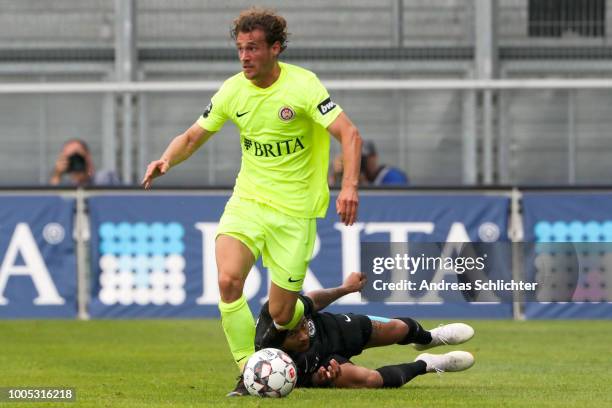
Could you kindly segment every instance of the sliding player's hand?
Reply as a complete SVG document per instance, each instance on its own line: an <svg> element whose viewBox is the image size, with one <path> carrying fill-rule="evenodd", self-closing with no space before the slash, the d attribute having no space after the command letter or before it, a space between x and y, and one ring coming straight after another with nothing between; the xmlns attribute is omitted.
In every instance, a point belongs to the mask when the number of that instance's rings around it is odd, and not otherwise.
<svg viewBox="0 0 612 408"><path fill-rule="evenodd" d="M327 367L321 366L312 376L312 380L313 384L319 386L328 385L334 382L341 374L341 367L335 359L331 359Z"/></svg>
<svg viewBox="0 0 612 408"><path fill-rule="evenodd" d="M367 279L366 274L359 272L352 272L345 280L343 284L344 289L349 293L357 292L362 290L366 283Z"/></svg>
<svg viewBox="0 0 612 408"><path fill-rule="evenodd" d="M170 163L166 160L155 160L148 165L147 170L141 184L145 189L150 189L152 184L153 179L159 177L163 175L168 171L170 167Z"/></svg>
<svg viewBox="0 0 612 408"><path fill-rule="evenodd" d="M358 196L356 187L342 187L340 192L336 201L336 209L337 213L340 217L343 223L348 226L352 225L357 219L358 207Z"/></svg>

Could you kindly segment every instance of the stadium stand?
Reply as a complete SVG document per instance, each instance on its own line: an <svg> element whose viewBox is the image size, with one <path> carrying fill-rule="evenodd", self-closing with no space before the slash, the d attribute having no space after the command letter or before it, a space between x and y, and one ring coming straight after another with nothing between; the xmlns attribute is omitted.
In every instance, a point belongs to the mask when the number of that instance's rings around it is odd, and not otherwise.
<svg viewBox="0 0 612 408"><path fill-rule="evenodd" d="M278 2L267 0L260 5L276 7L287 18L292 36L285 60L314 69L323 79L378 78L469 78L474 77L475 3L467 0L411 0ZM573 93L552 90L547 92L525 91L500 92L496 100L496 182L549 184L578 183L598 184L598 175L611 169L602 158L607 152L605 130L610 120L605 107L612 102L609 92L580 90ZM32 0L16 2L0 0L0 82L112 81L114 77L115 11L113 2L58 0L51 5ZM479 130L466 125L466 95L458 91L346 91L332 93L366 134L375 137L381 153L390 164L406 169L413 185L455 185L466 183L459 169L465 165L462 150L464 133ZM0 151L0 156L14 171L0 176L0 184L45 184L58 142L68 137L82 137L91 145L94 159L105 167L120 167L121 106L118 98L100 94L77 96L0 95L2 137L18 141ZM231 20L247 3L243 1L138 0L135 5L139 80L221 80L239 69L228 33ZM500 77L601 77L610 75L608 38L609 0L585 15L581 28L568 21L533 21L538 0L498 0L497 7L498 73ZM147 160L159 154L169 139L195 120L207 103L211 93L152 94L135 98L134 134L146 141ZM202 160L190 162L161 182L168 185L230 185L239 166L237 135L230 124L200 153ZM559 36L536 35L537 24L558 25ZM7 160L16 156L37 158L36 162ZM534 157L546 158L550 165L543 170ZM143 170L134 153L134 173ZM137 136L133 138L135 151L142 149ZM550 17L547 10L539 11L540 20ZM572 71L560 70L559 60ZM569 154L576 160L571 169ZM577 150L568 151L573 142Z"/></svg>

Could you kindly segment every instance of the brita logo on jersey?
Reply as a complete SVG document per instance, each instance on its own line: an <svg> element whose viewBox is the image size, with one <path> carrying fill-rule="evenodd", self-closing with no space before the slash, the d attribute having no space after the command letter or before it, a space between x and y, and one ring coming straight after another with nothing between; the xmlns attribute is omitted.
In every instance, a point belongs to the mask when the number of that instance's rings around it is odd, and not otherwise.
<svg viewBox="0 0 612 408"><path fill-rule="evenodd" d="M274 143L260 143L244 137L244 146L246 151L252 150L253 154L258 157L277 157L294 153L305 148L299 137L293 139L282 141L278 141Z"/></svg>
<svg viewBox="0 0 612 408"><path fill-rule="evenodd" d="M328 98L321 102L317 107L321 114L324 115L335 108L337 106L328 96Z"/></svg>

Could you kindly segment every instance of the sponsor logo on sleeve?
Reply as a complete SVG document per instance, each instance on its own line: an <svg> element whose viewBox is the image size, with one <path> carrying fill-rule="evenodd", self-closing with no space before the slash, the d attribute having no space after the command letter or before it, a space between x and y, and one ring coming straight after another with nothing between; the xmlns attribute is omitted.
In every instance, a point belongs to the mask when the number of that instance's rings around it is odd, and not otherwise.
<svg viewBox="0 0 612 408"><path fill-rule="evenodd" d="M331 99L329 96L328 98L321 102L317 107L317 108L322 115L326 114L332 110L337 106Z"/></svg>
<svg viewBox="0 0 612 408"><path fill-rule="evenodd" d="M213 107L212 102L210 102L206 107L202 115L205 118L207 118L209 115Z"/></svg>

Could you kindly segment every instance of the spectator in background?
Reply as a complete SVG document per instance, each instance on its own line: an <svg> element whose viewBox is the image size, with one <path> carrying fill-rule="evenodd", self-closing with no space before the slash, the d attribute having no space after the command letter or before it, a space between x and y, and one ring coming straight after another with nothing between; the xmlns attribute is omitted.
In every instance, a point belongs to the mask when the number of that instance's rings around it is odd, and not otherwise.
<svg viewBox="0 0 612 408"><path fill-rule="evenodd" d="M119 185L120 181L116 173L109 170L103 170L96 172L88 145L82 139L69 139L63 146L59 156L56 161L53 173L49 181L49 185L60 186L72 186L76 187L91 186L114 185Z"/></svg>
<svg viewBox="0 0 612 408"><path fill-rule="evenodd" d="M360 185L385 186L393 185L404 186L409 184L407 174L399 169L394 167L378 163L378 158L375 146L372 141L364 141L362 145L362 150L360 176ZM343 168L342 167L342 155L337 155L331 163L331 171L327 182L331 186L337 185L342 179Z"/></svg>
<svg viewBox="0 0 612 408"><path fill-rule="evenodd" d="M380 186L397 185L409 185L408 178L405 172L395 167L383 164L379 164L378 157L374 143L371 141L365 141L362 145L361 170L361 176L366 185Z"/></svg>

